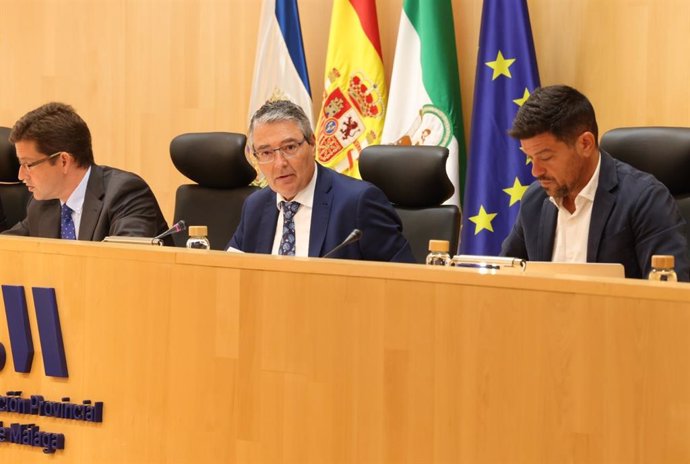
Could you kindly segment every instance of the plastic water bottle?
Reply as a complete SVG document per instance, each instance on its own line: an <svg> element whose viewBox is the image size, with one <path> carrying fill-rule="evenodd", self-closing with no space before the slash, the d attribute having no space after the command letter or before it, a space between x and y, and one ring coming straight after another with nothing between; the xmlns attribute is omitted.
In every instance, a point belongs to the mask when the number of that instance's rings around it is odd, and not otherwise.
<svg viewBox="0 0 690 464"><path fill-rule="evenodd" d="M426 265L431 265L446 266L450 263L449 246L449 242L445 240L429 240L429 253L426 258Z"/></svg>
<svg viewBox="0 0 690 464"><path fill-rule="evenodd" d="M186 247L192 249L210 249L210 243L207 237L208 232L207 230L207 226L189 226L189 238L186 243Z"/></svg>
<svg viewBox="0 0 690 464"><path fill-rule="evenodd" d="M675 265L674 255L653 255L651 259L652 270L650 272L648 278L653 281L668 281L677 282L677 275L674 269Z"/></svg>

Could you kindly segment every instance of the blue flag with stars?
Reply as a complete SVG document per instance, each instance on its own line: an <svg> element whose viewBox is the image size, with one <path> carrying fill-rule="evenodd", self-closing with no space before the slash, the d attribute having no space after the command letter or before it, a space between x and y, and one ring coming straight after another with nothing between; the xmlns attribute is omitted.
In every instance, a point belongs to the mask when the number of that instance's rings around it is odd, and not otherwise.
<svg viewBox="0 0 690 464"><path fill-rule="evenodd" d="M476 74L472 121L470 150L463 209L463 223L460 250L461 254L486 255L498 255L503 241L510 231L519 211L521 196L534 179L531 173L531 166L527 164L527 157L521 152L519 142L507 135L518 109L526 100L532 91L540 85L526 0L484 0Z"/></svg>

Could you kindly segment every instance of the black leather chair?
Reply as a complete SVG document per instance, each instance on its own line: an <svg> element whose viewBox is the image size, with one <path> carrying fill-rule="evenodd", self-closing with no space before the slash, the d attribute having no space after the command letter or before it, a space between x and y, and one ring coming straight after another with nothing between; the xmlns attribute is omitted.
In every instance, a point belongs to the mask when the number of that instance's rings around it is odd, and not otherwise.
<svg viewBox="0 0 690 464"><path fill-rule="evenodd" d="M455 191L446 171L446 163L448 156L448 149L444 147L426 146L373 145L363 149L359 159L359 167L362 178L381 188L388 198L393 204L403 223L403 234L409 242L417 262L424 263L428 250L429 239L446 240L450 242L450 255L456 254L458 244L461 214L459 208L453 205L442 205Z"/></svg>
<svg viewBox="0 0 690 464"><path fill-rule="evenodd" d="M30 193L24 184L19 181L18 176L19 163L18 162L14 145L8 141L10 129L5 127L0 127L0 198L5 217L5 224L7 228L11 227L26 217L26 208ZM2 214L0 214L0 230L3 230L2 223Z"/></svg>
<svg viewBox="0 0 690 464"><path fill-rule="evenodd" d="M184 219L187 225L207 225L211 249L220 250L224 249L238 226L244 199L258 188L249 185L256 176L256 172L246 159L244 151L246 140L245 135L225 132L213 132L211 133L191 133L179 135L172 140L170 147L170 153L174 165L182 174L197 183L196 185L182 185L177 189L175 202L174 221ZM189 235L185 232L174 236L175 246L184 246Z"/></svg>
<svg viewBox="0 0 690 464"><path fill-rule="evenodd" d="M681 214L686 221L686 236L690 247L690 128L680 127L629 127L610 130L602 136L600 145L602 150L642 171L647 172L653 175L666 186L677 201Z"/></svg>

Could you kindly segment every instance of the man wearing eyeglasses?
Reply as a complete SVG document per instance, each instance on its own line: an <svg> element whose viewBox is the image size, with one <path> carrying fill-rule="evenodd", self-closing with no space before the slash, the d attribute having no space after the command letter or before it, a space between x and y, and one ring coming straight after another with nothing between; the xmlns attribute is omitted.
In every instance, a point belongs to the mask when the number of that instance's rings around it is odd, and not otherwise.
<svg viewBox="0 0 690 464"><path fill-rule="evenodd" d="M28 113L18 120L12 129L9 139L15 146L20 166L18 176L32 194L28 204L26 218L3 233L14 235L93 241L100 241L107 236L133 236L152 237L167 230L167 226L154 195L144 180L134 174L110 167L95 165L92 149L90 132L87 125L71 106L60 103L48 103Z"/></svg>
<svg viewBox="0 0 690 464"><path fill-rule="evenodd" d="M254 114L250 123L248 142L269 187L256 192L246 199L238 228L228 244L229 250L280 255L322 257L346 239L355 228L363 232L360 240L342 248L331 257L338 258L384 261L415 262L410 247L402 232L401 220L381 190L369 183L347 177L316 163L314 153L315 138L309 120L299 106L287 101L268 102Z"/></svg>
<svg viewBox="0 0 690 464"><path fill-rule="evenodd" d="M593 107L585 96L571 87L559 85L536 89L516 114L510 135L520 140L522 150L532 164L532 173L537 180L527 189L522 198L519 215L513 229L502 245L501 255L539 261L591 262L622 263L628 278L646 278L651 268L651 258L653 254L674 255L678 280L689 280L689 269L686 240L683 232L685 223L680 215L676 202L666 187L653 177L611 157L598 147L598 128Z"/></svg>

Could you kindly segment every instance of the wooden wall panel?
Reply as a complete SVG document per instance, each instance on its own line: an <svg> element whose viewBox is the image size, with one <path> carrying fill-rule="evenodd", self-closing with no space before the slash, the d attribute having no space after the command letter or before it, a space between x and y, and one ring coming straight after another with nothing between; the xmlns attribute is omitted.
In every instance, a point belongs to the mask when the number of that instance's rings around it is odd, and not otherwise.
<svg viewBox="0 0 690 464"><path fill-rule="evenodd" d="M4 64L0 79L0 125L11 126L20 115L51 99L72 103L92 128L97 162L136 171L150 182L168 219L172 217L175 188L186 181L169 162L168 145L173 136L190 131L245 131L260 8L259 0L0 0L0 55ZM577 87L591 98L598 112L601 130L628 125L690 125L690 62L684 58L690 37L690 3L683 0L528 0L542 84L565 83ZM470 124L476 56L482 4L481 0L453 0L466 129ZM315 109L320 109L331 6L328 0L300 0L300 10ZM390 76L401 7L401 0L377 0L385 66Z"/></svg>

